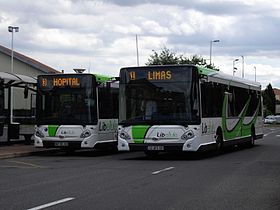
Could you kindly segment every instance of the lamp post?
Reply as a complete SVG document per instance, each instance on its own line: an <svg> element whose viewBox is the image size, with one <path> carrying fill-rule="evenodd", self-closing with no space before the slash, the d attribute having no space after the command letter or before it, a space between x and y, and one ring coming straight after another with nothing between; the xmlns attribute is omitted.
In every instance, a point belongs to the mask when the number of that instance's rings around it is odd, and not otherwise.
<svg viewBox="0 0 280 210"><path fill-rule="evenodd" d="M14 39L14 32L19 32L19 27L15 26L8 26L8 33L9 31L12 35L11 44L11 73L15 72L14 71L13 59L14 55L13 45ZM12 89L13 90L11 87L11 92L10 105L10 122L12 125L13 121L13 93Z"/></svg>
<svg viewBox="0 0 280 210"><path fill-rule="evenodd" d="M241 55L242 61L242 78L244 78L244 57L245 56Z"/></svg>
<svg viewBox="0 0 280 210"><path fill-rule="evenodd" d="M138 37L136 33L136 52L137 56L136 54L137 58L137 66L139 66L139 57L138 44Z"/></svg>
<svg viewBox="0 0 280 210"><path fill-rule="evenodd" d="M210 43L210 64L211 66L212 52L212 48L213 42L220 42L220 40L216 39L218 40L211 40Z"/></svg>
<svg viewBox="0 0 280 210"><path fill-rule="evenodd" d="M254 66L255 74L255 83L256 81L256 66Z"/></svg>
<svg viewBox="0 0 280 210"><path fill-rule="evenodd" d="M233 59L233 77L236 69L235 66L235 62L239 61L239 59L235 59L234 61Z"/></svg>

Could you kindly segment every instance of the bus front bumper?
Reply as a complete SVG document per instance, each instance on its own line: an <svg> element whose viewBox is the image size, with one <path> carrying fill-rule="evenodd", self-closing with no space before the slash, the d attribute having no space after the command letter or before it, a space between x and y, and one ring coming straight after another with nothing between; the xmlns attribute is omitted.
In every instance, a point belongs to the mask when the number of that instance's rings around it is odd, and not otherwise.
<svg viewBox="0 0 280 210"><path fill-rule="evenodd" d="M191 144L188 141L184 143L128 143L127 141L123 140L119 140L118 143L118 150L121 151L144 151L155 150L160 152L161 151L168 151L189 151L191 152L198 151L198 146Z"/></svg>
<svg viewBox="0 0 280 210"><path fill-rule="evenodd" d="M120 139L118 141L118 150L121 151L147 151L151 150L164 151L198 151L199 147L199 145L197 145L195 141L191 140L189 140L183 143L169 143L171 142L166 143L160 142L162 143L128 143L127 141Z"/></svg>

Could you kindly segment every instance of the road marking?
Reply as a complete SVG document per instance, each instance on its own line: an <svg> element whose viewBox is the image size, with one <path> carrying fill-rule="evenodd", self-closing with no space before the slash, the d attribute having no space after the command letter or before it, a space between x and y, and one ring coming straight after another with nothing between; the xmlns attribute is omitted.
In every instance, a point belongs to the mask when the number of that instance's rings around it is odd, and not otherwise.
<svg viewBox="0 0 280 210"><path fill-rule="evenodd" d="M42 205L28 209L26 210L38 210L46 208L52 206L62 203L67 202L74 199L75 198L70 197L68 198L66 198L56 201Z"/></svg>
<svg viewBox="0 0 280 210"><path fill-rule="evenodd" d="M263 135L265 137L276 132L278 132L278 130L274 131L276 130L269 132Z"/></svg>
<svg viewBox="0 0 280 210"><path fill-rule="evenodd" d="M26 169L30 169L30 167L14 166L7 165L3 166L0 166L0 168L13 168Z"/></svg>
<svg viewBox="0 0 280 210"><path fill-rule="evenodd" d="M276 135L276 137L280 137L280 135Z"/></svg>
<svg viewBox="0 0 280 210"><path fill-rule="evenodd" d="M10 160L6 162L21 164L33 167L38 168L44 168L46 167L42 166L30 163L19 161Z"/></svg>
<svg viewBox="0 0 280 210"><path fill-rule="evenodd" d="M164 169L152 172L153 175L155 175L165 171L168 171L174 169L174 167L167 167L169 168L164 168Z"/></svg>

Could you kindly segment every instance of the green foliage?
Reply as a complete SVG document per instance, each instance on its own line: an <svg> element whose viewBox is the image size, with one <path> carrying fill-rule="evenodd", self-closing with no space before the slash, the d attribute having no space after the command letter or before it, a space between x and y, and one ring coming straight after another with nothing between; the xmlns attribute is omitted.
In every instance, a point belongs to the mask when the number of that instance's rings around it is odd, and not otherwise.
<svg viewBox="0 0 280 210"><path fill-rule="evenodd" d="M270 83L269 83L265 90L264 90L262 94L263 98L263 105L264 105L266 109L265 116L270 115L274 115L276 110L275 109L276 101L274 92L272 87Z"/></svg>
<svg viewBox="0 0 280 210"><path fill-rule="evenodd" d="M202 56L194 55L189 58L188 58L181 54L182 55L176 55L176 53L172 52L168 49L165 46L159 53L154 50L151 52L153 52L148 59L148 63L147 61L146 65L162 65L181 64L190 64L197 65L212 69L219 70L213 65L207 64L205 59Z"/></svg>

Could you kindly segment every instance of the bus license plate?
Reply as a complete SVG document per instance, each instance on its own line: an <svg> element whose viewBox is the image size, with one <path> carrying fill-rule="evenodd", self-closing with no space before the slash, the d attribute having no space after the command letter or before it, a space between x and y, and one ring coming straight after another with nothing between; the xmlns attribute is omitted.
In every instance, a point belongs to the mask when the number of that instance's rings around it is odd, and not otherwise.
<svg viewBox="0 0 280 210"><path fill-rule="evenodd" d="M68 146L68 142L56 142L55 141L54 146L63 147L67 147Z"/></svg>
<svg viewBox="0 0 280 210"><path fill-rule="evenodd" d="M147 149L147 150L151 150L162 151L164 150L164 146L158 146L150 145L152 146L148 146Z"/></svg>

